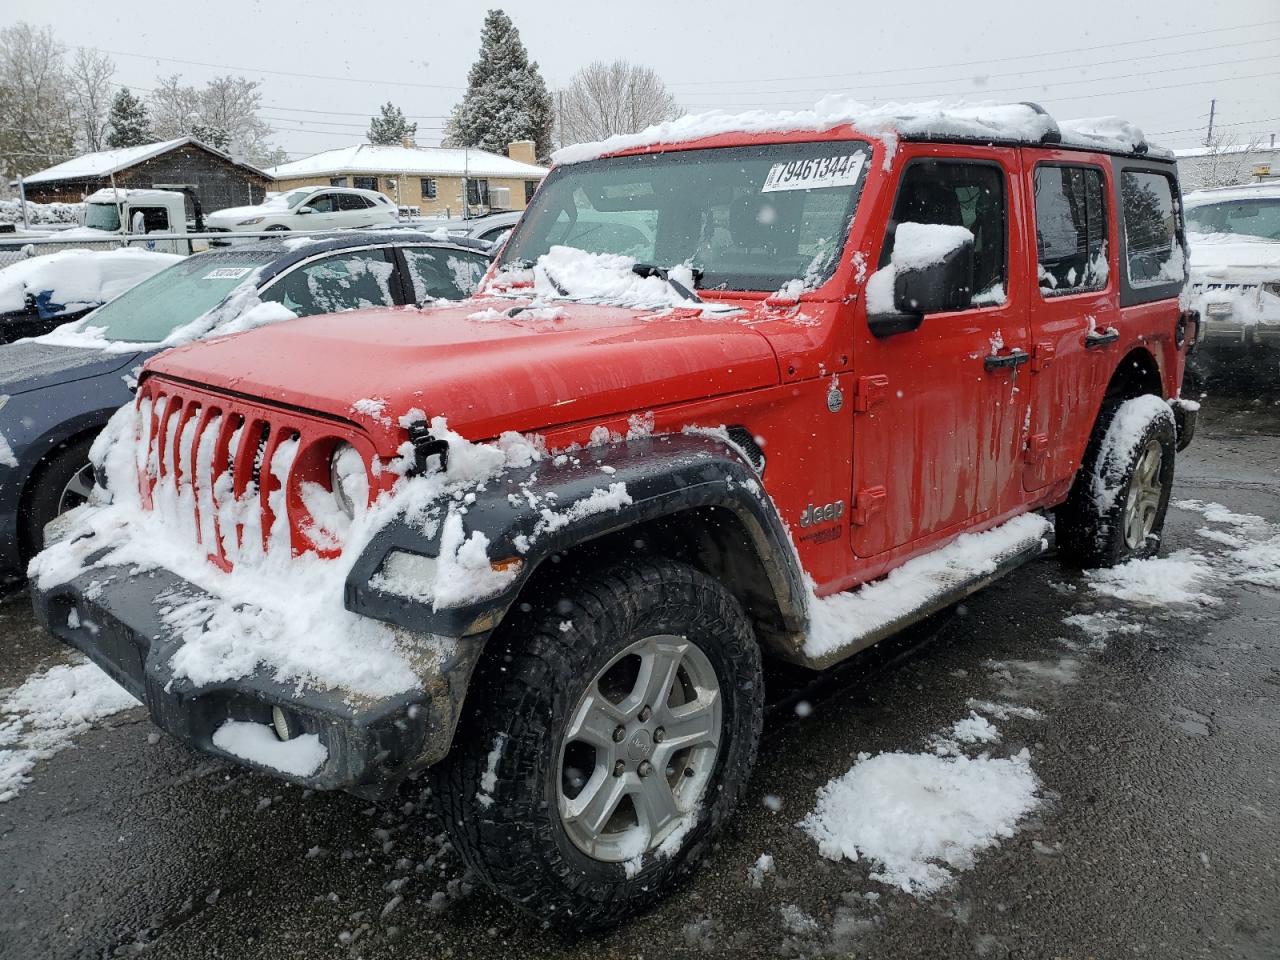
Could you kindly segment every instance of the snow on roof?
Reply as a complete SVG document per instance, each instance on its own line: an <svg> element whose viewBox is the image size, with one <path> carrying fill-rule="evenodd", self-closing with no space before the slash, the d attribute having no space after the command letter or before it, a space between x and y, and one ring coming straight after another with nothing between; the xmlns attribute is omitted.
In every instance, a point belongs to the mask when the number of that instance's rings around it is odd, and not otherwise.
<svg viewBox="0 0 1280 960"><path fill-rule="evenodd" d="M685 116L649 127L639 133L618 135L599 142L570 145L553 153L555 164L574 163L625 150L683 142L719 134L803 131L824 131L847 123L868 134L896 138L982 139L1024 143L1060 142L1069 146L1131 153L1146 144L1140 129L1118 118L1106 117L1058 123L1040 108L1027 103L944 103L939 101L871 107L843 95L828 95L809 110L772 112L756 110L734 115L720 111ZM1166 151L1149 150L1153 155L1166 156Z"/></svg>
<svg viewBox="0 0 1280 960"><path fill-rule="evenodd" d="M347 147L321 152L310 157L269 168L266 172L277 180L348 173L385 175L462 176L490 177L541 178L549 172L546 168L525 163L497 154L476 149L409 147L361 143Z"/></svg>
<svg viewBox="0 0 1280 960"><path fill-rule="evenodd" d="M1253 183L1199 189L1184 195L1184 205L1190 207L1212 202L1240 199L1262 198L1271 198L1280 196L1280 179Z"/></svg>
<svg viewBox="0 0 1280 960"><path fill-rule="evenodd" d="M88 153L22 178L24 183L29 184L67 180L91 179L108 176L192 142L236 165L260 174L264 172L248 164L236 160L227 154L192 137L188 136L162 142ZM11 185L16 185L18 181L14 180Z"/></svg>
<svg viewBox="0 0 1280 960"><path fill-rule="evenodd" d="M1177 159L1188 159L1214 155L1260 153L1273 153L1280 152L1280 146L1256 144L1252 145L1245 145L1188 148L1175 150L1174 153Z"/></svg>

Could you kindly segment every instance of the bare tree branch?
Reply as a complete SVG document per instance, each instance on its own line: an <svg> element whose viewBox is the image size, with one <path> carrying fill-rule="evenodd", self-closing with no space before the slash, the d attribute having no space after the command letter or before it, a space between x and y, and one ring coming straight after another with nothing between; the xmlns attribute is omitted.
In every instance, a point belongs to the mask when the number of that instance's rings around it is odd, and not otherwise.
<svg viewBox="0 0 1280 960"><path fill-rule="evenodd" d="M104 149L109 124L112 78L115 72L114 63L109 56L88 48L81 47L77 49L68 72L68 86L80 137L86 150L91 152Z"/></svg>
<svg viewBox="0 0 1280 960"><path fill-rule="evenodd" d="M616 134L636 132L652 124L680 116L683 111L655 71L648 67L619 60L612 63L596 61L579 70L567 88L557 96L558 133L563 145L601 139Z"/></svg>

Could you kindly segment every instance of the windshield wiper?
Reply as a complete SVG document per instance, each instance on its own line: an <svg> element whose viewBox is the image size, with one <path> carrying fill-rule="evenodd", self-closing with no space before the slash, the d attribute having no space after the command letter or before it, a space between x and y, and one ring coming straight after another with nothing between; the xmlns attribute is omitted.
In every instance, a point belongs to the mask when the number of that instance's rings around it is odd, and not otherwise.
<svg viewBox="0 0 1280 960"><path fill-rule="evenodd" d="M633 272L639 276L645 278L657 276L663 280L685 299L701 303L702 299L692 290L670 276L668 269L656 265L643 263L635 263L632 268ZM695 285L701 280L702 270L695 268L691 268Z"/></svg>

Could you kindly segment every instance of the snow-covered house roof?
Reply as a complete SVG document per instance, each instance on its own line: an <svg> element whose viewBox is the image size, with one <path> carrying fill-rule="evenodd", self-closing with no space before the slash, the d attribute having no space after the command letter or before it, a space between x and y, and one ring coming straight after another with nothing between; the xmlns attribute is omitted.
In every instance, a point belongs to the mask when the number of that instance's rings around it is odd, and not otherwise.
<svg viewBox="0 0 1280 960"><path fill-rule="evenodd" d="M1178 160L1186 159L1193 159L1202 157L1241 154L1280 154L1280 145L1249 145L1248 144L1217 147L1201 147L1180 149L1173 151Z"/></svg>
<svg viewBox="0 0 1280 960"><path fill-rule="evenodd" d="M464 149L361 144L322 152L309 157L270 168L266 172L278 181L310 177L347 174L477 177L505 177L527 179L540 179L548 173L548 169L477 149Z"/></svg>
<svg viewBox="0 0 1280 960"><path fill-rule="evenodd" d="M625 150L643 149L695 140L720 134L807 131L823 131L848 124L866 133L888 139L926 139L1057 145L1119 153L1138 153L1170 159L1171 152L1149 145L1140 129L1119 117L1101 117L1059 122L1036 104L1000 102L889 104L873 108L840 94L825 97L809 110L772 112L759 110L736 114L719 111L688 115L649 127L639 133L617 135L598 142L572 145L554 152L552 160L557 164L574 163Z"/></svg>
<svg viewBox="0 0 1280 960"><path fill-rule="evenodd" d="M193 144L236 165L264 177L268 175L252 165L236 160L229 155L190 136L186 136L162 142L88 153L22 178L25 184L35 184L49 182L90 180L110 176L188 144Z"/></svg>

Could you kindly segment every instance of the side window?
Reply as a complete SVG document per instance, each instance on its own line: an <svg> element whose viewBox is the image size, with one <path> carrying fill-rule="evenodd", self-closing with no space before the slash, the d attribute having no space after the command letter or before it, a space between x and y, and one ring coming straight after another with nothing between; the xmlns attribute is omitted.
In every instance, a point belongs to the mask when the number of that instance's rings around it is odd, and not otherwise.
<svg viewBox="0 0 1280 960"><path fill-rule="evenodd" d="M437 180L434 178L421 178L420 184L421 188L421 195L423 199L436 199L437 195Z"/></svg>
<svg viewBox="0 0 1280 960"><path fill-rule="evenodd" d="M1104 175L1098 168L1053 164L1042 164L1036 167L1034 175L1035 209L1039 286L1044 295L1056 295L1103 289L1109 276L1107 242L1108 233Z"/></svg>
<svg viewBox="0 0 1280 960"><path fill-rule="evenodd" d="M1000 168L991 164L941 160L929 160L911 164L903 175L881 260L881 268L889 264L897 223L912 223L966 227L974 236L974 292L970 306L978 307L1004 303L1006 294L1008 229L1005 176Z"/></svg>
<svg viewBox="0 0 1280 960"><path fill-rule="evenodd" d="M133 209L131 228L134 233L168 232L170 224L167 210L162 207L137 207ZM138 229L138 217L141 217L141 230Z"/></svg>
<svg viewBox="0 0 1280 960"><path fill-rule="evenodd" d="M355 211L367 209L373 205L368 199L356 194L337 194L338 208L341 211Z"/></svg>
<svg viewBox="0 0 1280 960"><path fill-rule="evenodd" d="M330 213L335 211L334 195L330 194L319 194L307 201L304 206L312 210L317 213Z"/></svg>
<svg viewBox="0 0 1280 960"><path fill-rule="evenodd" d="M383 250L362 250L341 253L299 266L277 280L260 295L262 300L280 303L300 316L337 312L371 306L387 306L396 303L391 291L391 278L394 267Z"/></svg>
<svg viewBox="0 0 1280 960"><path fill-rule="evenodd" d="M1125 170L1120 177L1129 282L1134 287L1181 281L1185 278L1182 250L1178 240L1177 214L1170 179L1163 174L1146 171Z"/></svg>
<svg viewBox="0 0 1280 960"><path fill-rule="evenodd" d="M433 299L463 300L473 293L489 265L489 260L482 255L444 248L420 247L406 247L402 249L413 288L415 301L421 303Z"/></svg>

